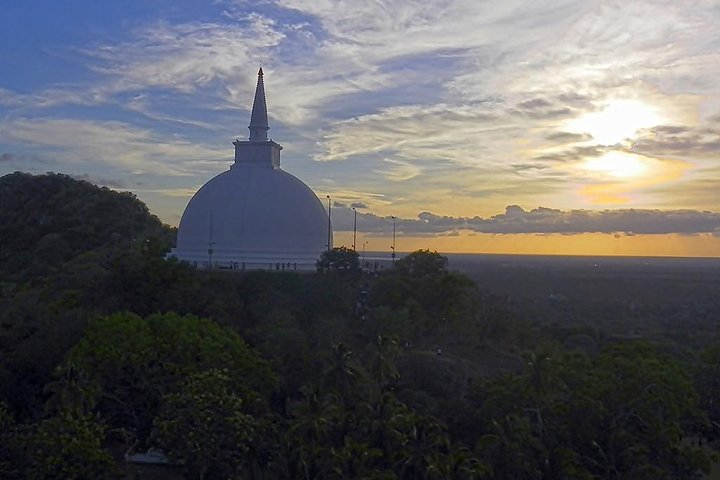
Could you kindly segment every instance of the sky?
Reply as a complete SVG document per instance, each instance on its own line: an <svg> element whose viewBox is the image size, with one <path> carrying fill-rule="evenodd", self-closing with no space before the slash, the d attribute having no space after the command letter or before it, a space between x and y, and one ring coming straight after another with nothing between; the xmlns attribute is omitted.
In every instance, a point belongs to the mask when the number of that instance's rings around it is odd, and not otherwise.
<svg viewBox="0 0 720 480"><path fill-rule="evenodd" d="M189 199L206 181L229 168L234 156L233 140L246 138L257 72L262 64L269 111L270 137L283 145L282 168L306 182L322 200L331 195L335 244L351 245L355 207L357 214L357 250L389 251L395 223L397 252L425 248L446 252L615 255L720 256L720 1L462 0L234 0L6 1L0 14L0 174L57 172L137 195L165 222L176 226Z"/></svg>

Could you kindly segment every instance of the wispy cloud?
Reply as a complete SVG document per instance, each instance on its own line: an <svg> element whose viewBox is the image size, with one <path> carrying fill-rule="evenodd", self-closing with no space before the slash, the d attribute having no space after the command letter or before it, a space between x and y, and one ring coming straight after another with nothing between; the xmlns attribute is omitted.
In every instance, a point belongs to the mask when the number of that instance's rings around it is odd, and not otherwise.
<svg viewBox="0 0 720 480"><path fill-rule="evenodd" d="M114 80L107 88L117 91L137 91L149 88L167 88L189 92L217 80L228 82L251 78L254 72L246 67L257 62L270 47L276 46L285 36L275 28L272 20L259 14L251 14L236 23L199 23L195 22L173 25L164 22L156 23L136 30L129 41L115 45L106 45L84 51L89 56L102 60L93 69Z"/></svg>
<svg viewBox="0 0 720 480"><path fill-rule="evenodd" d="M45 109L68 104L81 105L93 105L99 103L99 99L94 94L83 91L79 88L73 88L69 87L61 88L48 88L32 94L21 93L8 89L0 87L0 106L9 107L19 110L40 109Z"/></svg>
<svg viewBox="0 0 720 480"><path fill-rule="evenodd" d="M408 180L421 174L422 170L421 168L408 162L398 160L386 159L384 160L387 165L385 168L375 170L375 172L392 181L398 182Z"/></svg>
<svg viewBox="0 0 720 480"><path fill-rule="evenodd" d="M52 157L56 163L79 164L104 164L111 166L124 168L126 172L184 176L209 171L203 168L197 168L197 164L212 159L216 161L231 160L227 152L209 148L177 138L171 139L157 136L151 131L142 129L120 122L100 122L85 120L44 118L22 119L0 121L0 141L34 147L35 152L44 152L46 157Z"/></svg>
<svg viewBox="0 0 720 480"><path fill-rule="evenodd" d="M371 154L392 154L397 158L412 160L450 161L454 163L476 163L485 150L483 146L487 137L494 135L507 135L509 130L517 127L513 125L498 125L496 116L482 105L449 106L444 103L428 107L420 105L392 107L384 109L379 112L360 116L336 123L332 131L326 133L321 140L325 151L317 157L320 161L343 160L353 157ZM473 135L476 140L472 142L467 142Z"/></svg>

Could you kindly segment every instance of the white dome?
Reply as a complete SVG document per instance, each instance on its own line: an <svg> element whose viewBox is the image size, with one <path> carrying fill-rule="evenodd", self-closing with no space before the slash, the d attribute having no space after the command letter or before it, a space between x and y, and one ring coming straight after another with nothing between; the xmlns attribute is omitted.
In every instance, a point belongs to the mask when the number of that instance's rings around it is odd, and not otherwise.
<svg viewBox="0 0 720 480"><path fill-rule="evenodd" d="M328 219L324 206L308 186L292 175L278 168L260 165L236 164L228 171L220 174L209 181L193 196L183 214L178 233L177 247L172 254L183 260L208 263L212 248L212 260L220 265L234 262L249 268L268 268L270 263L285 262L312 266L327 247L328 233Z"/></svg>
<svg viewBox="0 0 720 480"><path fill-rule="evenodd" d="M278 268L303 269L312 268L323 251L332 246L332 235L327 214L322 204L310 188L294 176L280 169L280 145L267 138L268 127L262 69L260 69L249 129L250 137L248 141L235 141L235 162L229 171L219 174L204 185L191 199L182 217L178 231L177 246L169 255L201 265L240 268Z"/></svg>

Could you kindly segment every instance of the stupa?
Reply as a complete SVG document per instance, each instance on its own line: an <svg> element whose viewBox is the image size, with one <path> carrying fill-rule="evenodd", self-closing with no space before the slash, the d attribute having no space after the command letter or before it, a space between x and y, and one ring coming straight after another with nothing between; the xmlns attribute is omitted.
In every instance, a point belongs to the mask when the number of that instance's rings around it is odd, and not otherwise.
<svg viewBox="0 0 720 480"><path fill-rule="evenodd" d="M305 183L280 168L280 154L282 146L268 138L269 126L262 68L260 67L249 127L249 140L235 142L235 160L230 169L209 180L190 200L182 216L177 237L177 246L169 255L204 268L263 269L283 269L300 270L313 269L322 252L332 247L332 231L328 215L321 201Z"/></svg>

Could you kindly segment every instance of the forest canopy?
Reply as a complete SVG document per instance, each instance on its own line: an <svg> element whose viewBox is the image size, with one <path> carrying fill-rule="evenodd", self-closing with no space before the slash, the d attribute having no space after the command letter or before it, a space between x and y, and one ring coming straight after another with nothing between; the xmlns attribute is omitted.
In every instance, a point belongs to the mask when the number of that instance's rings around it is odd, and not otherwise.
<svg viewBox="0 0 720 480"><path fill-rule="evenodd" d="M0 478L132 478L149 468L126 462L126 456L159 451L165 465L152 472L159 478L338 479L614 479L701 478L709 470L718 440L717 390L720 367L718 348L678 354L666 344L585 333L586 342L567 343L567 329L551 329L520 318L508 306L511 299L478 288L470 278L450 270L445 256L423 249L397 260L394 267L379 273L362 271L355 251L339 248L322 255L316 273L202 271L164 257L175 237L137 198L58 174L35 176L17 173L0 178Z"/></svg>

